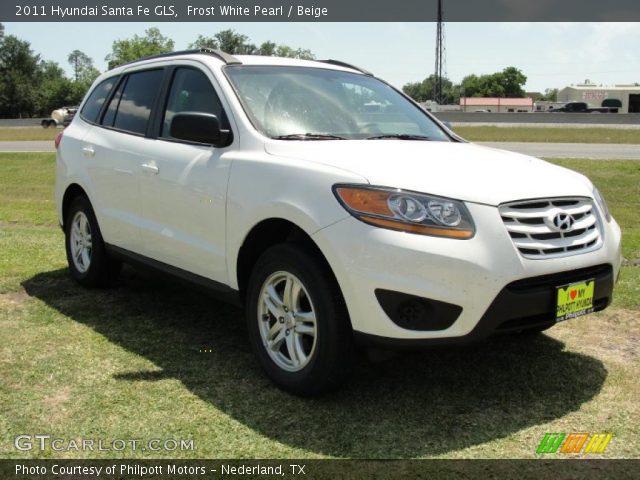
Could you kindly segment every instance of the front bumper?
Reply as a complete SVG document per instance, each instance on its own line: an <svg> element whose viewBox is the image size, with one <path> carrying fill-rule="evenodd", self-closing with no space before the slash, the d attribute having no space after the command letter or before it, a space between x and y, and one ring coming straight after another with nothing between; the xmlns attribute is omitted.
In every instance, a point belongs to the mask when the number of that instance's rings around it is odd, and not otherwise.
<svg viewBox="0 0 640 480"><path fill-rule="evenodd" d="M464 344L476 342L495 334L523 331L531 328L552 326L555 322L555 287L588 279L595 279L594 311L601 311L611 303L614 284L613 267L607 264L588 268L520 280L507 285L498 295L471 332L463 336L450 338L399 339L355 332L356 341L361 345L385 348L396 348L430 346L442 344Z"/></svg>
<svg viewBox="0 0 640 480"><path fill-rule="evenodd" d="M313 237L325 255L334 272L343 293L357 340L392 345L413 345L468 342L483 338L498 330L508 330L508 321L515 330L531 326L554 321L550 314L556 286L596 277L596 309L605 308L611 301L613 285L620 267L620 230L615 221L603 224L603 243L600 249L591 252L541 260L526 259L517 251L502 222L497 207L477 204L467 204L477 226L476 236L468 240L456 240L404 233L369 226L353 218L348 218L316 232ZM462 311L447 328L436 330L405 329L392 320L381 305L376 295L381 290L398 292L461 307ZM514 294L514 288L532 283L537 285L533 292L523 289ZM549 282L541 285L540 278ZM528 325L518 325L518 320Z"/></svg>

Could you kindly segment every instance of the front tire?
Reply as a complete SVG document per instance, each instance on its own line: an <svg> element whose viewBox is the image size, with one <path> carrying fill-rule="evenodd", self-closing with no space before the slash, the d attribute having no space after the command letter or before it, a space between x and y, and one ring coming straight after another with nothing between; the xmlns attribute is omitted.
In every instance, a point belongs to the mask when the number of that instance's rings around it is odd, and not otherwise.
<svg viewBox="0 0 640 480"><path fill-rule="evenodd" d="M337 283L326 265L297 245L284 244L271 247L258 259L249 281L246 300L246 319L251 343L259 363L270 379L282 389L301 396L317 395L337 388L346 377L352 364L352 333L345 305Z"/></svg>
<svg viewBox="0 0 640 480"><path fill-rule="evenodd" d="M108 256L94 212L88 199L84 196L79 196L73 200L67 212L65 223L65 244L68 263L71 276L80 284L87 287L100 287L107 286L113 282L120 272L121 264Z"/></svg>

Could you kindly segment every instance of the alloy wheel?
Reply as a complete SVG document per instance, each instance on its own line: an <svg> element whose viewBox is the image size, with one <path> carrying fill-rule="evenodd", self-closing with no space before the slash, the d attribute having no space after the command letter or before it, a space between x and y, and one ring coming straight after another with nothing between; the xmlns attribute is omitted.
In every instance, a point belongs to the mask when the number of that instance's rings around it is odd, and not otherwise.
<svg viewBox="0 0 640 480"><path fill-rule="evenodd" d="M310 296L299 278L288 272L281 271L271 274L265 281L261 289L258 305L258 317L259 327L262 343L272 361L279 367L290 372L298 371L304 368L310 361L315 351L317 342L317 328L316 313Z"/></svg>
<svg viewBox="0 0 640 480"><path fill-rule="evenodd" d="M74 216L72 221L70 237L70 247L72 259L75 267L80 273L86 273L90 266L92 255L92 237L90 223L85 213L79 210Z"/></svg>

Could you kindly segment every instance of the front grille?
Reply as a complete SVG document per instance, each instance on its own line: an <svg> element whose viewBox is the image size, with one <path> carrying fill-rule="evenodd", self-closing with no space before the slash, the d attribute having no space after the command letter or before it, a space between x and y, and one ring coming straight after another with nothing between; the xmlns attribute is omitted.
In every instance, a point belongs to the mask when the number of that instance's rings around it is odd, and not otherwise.
<svg viewBox="0 0 640 480"><path fill-rule="evenodd" d="M587 198L553 198L512 202L499 207L500 215L515 246L524 257L537 259L559 257L591 251L600 247L602 243L602 238L599 221L592 200ZM571 227L563 230L554 225L554 218L559 214L568 214L572 220Z"/></svg>

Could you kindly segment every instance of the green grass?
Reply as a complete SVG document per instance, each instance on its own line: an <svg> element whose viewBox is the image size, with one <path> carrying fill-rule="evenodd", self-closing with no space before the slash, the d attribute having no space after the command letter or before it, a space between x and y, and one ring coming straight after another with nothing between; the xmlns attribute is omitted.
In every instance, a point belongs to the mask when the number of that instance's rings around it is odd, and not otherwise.
<svg viewBox="0 0 640 480"><path fill-rule="evenodd" d="M13 127L9 128L5 127L0 129L0 141L27 141L50 140L54 140L57 134L63 130L56 128L51 128L45 129L41 127L33 127L15 128Z"/></svg>
<svg viewBox="0 0 640 480"><path fill-rule="evenodd" d="M453 129L466 140L478 142L533 142L556 143L592 143L615 144L640 144L640 129L589 128L578 128L560 127L556 128L542 127L519 127L473 126L457 126Z"/></svg>
<svg viewBox="0 0 640 480"><path fill-rule="evenodd" d="M52 206L54 163L52 154L0 154L0 453L0 457L93 457L304 458L329 457L386 458L428 457L445 458L530 458L545 432L562 431L615 432L605 457L640 457L638 361L640 268L624 267L613 308L557 326L547 334L531 339L499 338L474 347L438 349L400 356L377 363L360 360L353 381L338 393L319 399L298 399L275 389L258 369L249 350L240 311L173 282L126 269L118 286L107 290L80 289L66 274L62 235ZM178 452L18 452L13 449L13 436L25 433L45 433L65 438L120 439L193 439L197 450ZM627 244L639 233L626 225L639 221L632 211L634 197L628 189L639 184L638 171L630 162L558 161L589 174L604 191L615 214L620 216Z"/></svg>
<svg viewBox="0 0 640 480"><path fill-rule="evenodd" d="M0 178L0 221L10 223L44 225L57 225L53 192L55 168L55 155L48 153L0 153L0 166L2 174Z"/></svg>

